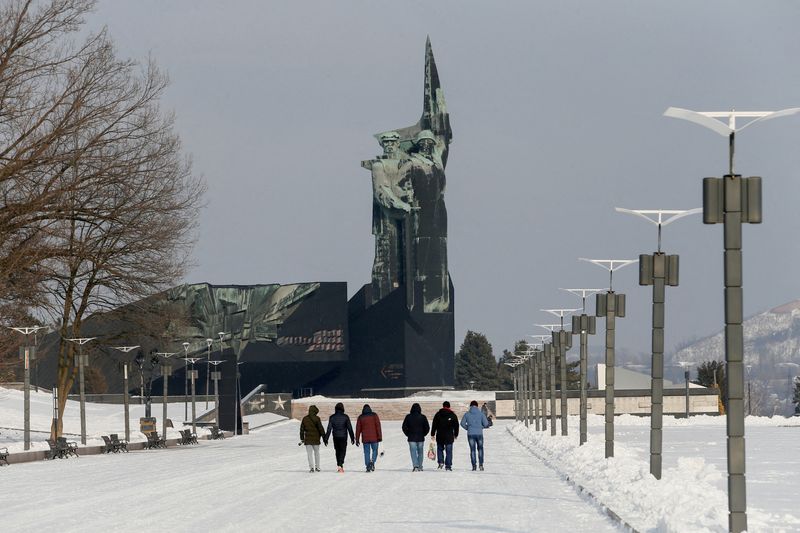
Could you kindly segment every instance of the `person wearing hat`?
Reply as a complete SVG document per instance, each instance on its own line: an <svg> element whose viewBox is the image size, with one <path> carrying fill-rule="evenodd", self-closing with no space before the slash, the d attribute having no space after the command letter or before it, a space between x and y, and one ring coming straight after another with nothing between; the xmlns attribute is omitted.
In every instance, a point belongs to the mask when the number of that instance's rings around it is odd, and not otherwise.
<svg viewBox="0 0 800 533"><path fill-rule="evenodd" d="M431 437L436 439L437 448L438 468L441 469L444 467L447 471L452 471L452 456L453 444L459 433L459 423L457 417L451 409L449 401L444 401L443 406L434 416L431 428Z"/></svg>
<svg viewBox="0 0 800 533"><path fill-rule="evenodd" d="M469 410L463 416L460 425L467 431L471 462L473 472L478 465L482 472L484 467L483 429L490 427L490 423L488 419L478 407L478 401L471 401ZM476 465L476 450L478 460Z"/></svg>

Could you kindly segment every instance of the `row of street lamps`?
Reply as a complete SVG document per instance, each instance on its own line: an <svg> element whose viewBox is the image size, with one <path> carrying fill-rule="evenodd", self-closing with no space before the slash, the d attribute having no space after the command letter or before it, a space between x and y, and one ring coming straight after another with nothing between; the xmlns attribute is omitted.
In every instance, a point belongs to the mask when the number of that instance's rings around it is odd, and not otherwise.
<svg viewBox="0 0 800 533"><path fill-rule="evenodd" d="M9 328L22 334L26 340L20 348L20 358L23 362L24 376L23 390L24 420L23 438L25 451L30 450L30 370L32 362L36 359L36 333L46 326L33 326L27 327L15 326ZM84 369L88 364L88 354L83 354L83 346L97 337L78 337L65 339L78 345L78 352L75 356L74 363L78 370L78 378L80 409L81 442L84 446L87 442L85 396L85 378ZM190 342L183 342L184 355L183 359L186 363L186 387L184 399L185 407L185 419L188 419L188 387L191 380L191 413L192 431L196 433L196 394L195 381L198 375L193 365L204 358L189 357ZM163 409L162 434L166 436L167 418L168 378L172 372L169 358L179 353L161 352L153 352L154 364L160 361L163 384ZM211 350L214 339L206 339L207 349L206 410L208 406L208 393L209 379L214 381L215 410L219 421L219 382L222 373L216 368L225 360L211 360ZM130 441L129 392L129 361L123 359L123 396L125 431L125 442ZM53 423L58 424L58 396L57 387L53 386ZM141 380L140 397L144 398L143 357L137 357L136 361L139 367ZM141 346L110 346L110 348L127 354ZM225 332L219 332L220 352L224 347ZM146 416L150 416L149 396ZM34 335L33 344L29 340L30 335Z"/></svg>
<svg viewBox="0 0 800 533"><path fill-rule="evenodd" d="M613 272L633 263L639 263L639 285L653 287L652 315L650 472L657 480L662 478L662 444L665 287L678 285L678 255L665 255L661 248L662 227L680 218L702 212L704 224L724 223L725 348L727 383L727 443L729 530L736 533L747 530L745 476L742 269L742 223L761 223L761 177L744 177L734 173L734 142L736 133L756 122L798 113L800 107L774 112L698 112L670 107L663 115L697 123L728 138L729 152L728 173L721 178L704 178L703 183L703 207L687 210L639 210L616 208L620 212L636 215L656 225L658 230L658 248L653 254L641 254L638 259L583 259L609 271L609 289L564 289L582 298L582 315L572 315L572 331L564 329L564 316L580 309L542 309L561 318L560 325L538 325L550 330L550 343L529 344L529 350L508 364L513 367L515 411L517 419L528 425L534 420L536 431L547 429L545 367L550 369L550 431L555 436L555 364L559 365L561 386L561 435L567 436L566 355L572 344L571 336L581 334L580 383L580 446L586 442L586 336L595 332L594 316L585 315L585 298L595 293L596 301L595 316L606 318L605 361L605 458L614 456L614 403L615 327L616 319L625 317L625 295L613 292ZM736 118L752 119L737 129ZM687 375L687 417L689 412L688 379ZM727 123L716 119L727 119Z"/></svg>

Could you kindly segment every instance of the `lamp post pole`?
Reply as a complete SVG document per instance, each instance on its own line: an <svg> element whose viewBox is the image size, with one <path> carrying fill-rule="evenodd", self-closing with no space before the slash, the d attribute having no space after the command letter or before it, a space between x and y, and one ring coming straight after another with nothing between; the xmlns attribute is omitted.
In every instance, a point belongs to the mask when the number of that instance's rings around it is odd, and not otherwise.
<svg viewBox="0 0 800 533"><path fill-rule="evenodd" d="M513 387L514 399L514 412L515 420L519 421L518 405L517 384L517 372L516 365L509 363L504 363L505 365L510 367L511 369Z"/></svg>
<svg viewBox="0 0 800 533"><path fill-rule="evenodd" d="M543 344L546 362L550 379L549 387L550 393L550 420L551 424L550 428L551 436L556 436L556 399L555 390L556 376L556 358L558 354L558 349L552 342ZM535 324L551 332L551 341L552 339L552 332L559 328L561 324Z"/></svg>
<svg viewBox="0 0 800 533"><path fill-rule="evenodd" d="M544 384L540 379L540 368L542 364L541 359L541 355L544 338L540 343L536 344L525 343L532 350L530 355L531 367L531 375L534 385L534 404L535 426L537 431L542 430L541 424L543 423L542 409L544 402ZM536 335L532 337L546 338L550 338L545 335Z"/></svg>
<svg viewBox="0 0 800 533"><path fill-rule="evenodd" d="M24 386L23 390L24 398L24 428L23 432L24 442L24 451L30 450L30 375L31 362L36 359L36 343L30 345L28 338L30 334L34 334L39 330L44 328L44 326L34 326L30 327L11 327L9 328L25 336L25 345L20 348L20 357L23 361L24 369Z"/></svg>
<svg viewBox="0 0 800 533"><path fill-rule="evenodd" d="M125 439L126 443L130 441L130 427L129 404L129 386L128 382L129 378L129 360L123 360L123 394L124 416ZM138 345L134 346L112 346L113 349L120 351L126 354L139 347Z"/></svg>
<svg viewBox="0 0 800 533"><path fill-rule="evenodd" d="M208 400L209 392L210 376L211 360L211 348L213 343L213 339L207 337L206 341L207 347L207 368L206 379L205 394L206 398L205 405L205 409L208 410L208 406L209 402Z"/></svg>
<svg viewBox="0 0 800 533"><path fill-rule="evenodd" d="M572 337L570 332L564 329L564 319L565 315L580 310L576 308L568 309L561 308L559 309L541 309L544 311L560 318L560 330L551 332L554 346L556 346L559 358L560 382L561 436L568 436L568 415L567 370L567 362L566 358L568 350L572 347Z"/></svg>
<svg viewBox="0 0 800 533"><path fill-rule="evenodd" d="M160 360L163 392L162 393L162 436L166 444L167 436L168 402L168 380L172 372L171 365L168 359L172 356L177 354L175 353L163 352L158 352L154 354L161 359Z"/></svg>
<svg viewBox="0 0 800 533"><path fill-rule="evenodd" d="M728 139L729 165L728 173L721 178L712 177L703 179L703 223L708 224L724 223L724 231L725 346L727 377L727 427L729 530L736 533L747 530L745 461L744 394L744 351L743 328L742 223L762 223L761 177L744 177L734 173L734 150L736 133L757 122L800 113L800 108L793 108L776 111L750 111L699 112L671 107L664 112L665 116L687 120L706 127ZM737 128L736 118L752 119L749 123ZM727 123L716 119L727 119Z"/></svg>
<svg viewBox="0 0 800 533"><path fill-rule="evenodd" d="M572 335L580 334L580 393L579 416L579 445L583 445L587 440L588 431L587 428L587 382L588 360L588 335L594 335L596 332L596 320L594 316L588 316L586 313L586 297L590 295L599 293L604 291L604 289L574 288L562 289L581 298L582 304L582 315L573 315L572 320Z"/></svg>
<svg viewBox="0 0 800 533"><path fill-rule="evenodd" d="M643 286L652 285L652 336L651 393L650 472L656 479L661 479L662 473L663 390L664 359L665 286L678 286L679 255L666 255L661 251L662 227L680 218L702 212L702 208L686 210L631 210L617 207L617 211L638 216L658 226L658 244L657 251L651 255L643 254L639 255L639 284Z"/></svg>
<svg viewBox="0 0 800 533"><path fill-rule="evenodd" d="M184 405L185 409L184 420L188 420L188 402L189 384L188 351L190 344L189 342L183 342L182 344L184 351L185 357L183 358L187 365L184 368L185 380L185 384Z"/></svg>
<svg viewBox="0 0 800 533"><path fill-rule="evenodd" d="M191 386L191 411L192 419L191 417L192 432L196 434L196 386L197 370L194 369L194 364L198 361L202 360L202 358L190 357L187 359L191 366L189 371Z"/></svg>
<svg viewBox="0 0 800 533"><path fill-rule="evenodd" d="M637 262L636 260L602 259L593 259L579 258L601 267L609 272L609 288L607 292L596 294L595 316L606 318L605 359L606 368L605 374L605 458L614 457L614 418L615 414L614 401L615 394L614 385L615 359L615 326L616 318L623 318L625 314L625 294L613 292L613 272L626 266Z"/></svg>
<svg viewBox="0 0 800 533"><path fill-rule="evenodd" d="M80 406L81 441L84 446L86 443L86 424L85 401L85 382L84 369L88 364L88 356L82 353L82 349L83 345L95 339L95 337L90 338L79 338L65 339L71 342L78 344L79 353L75 359L79 370L79 384Z"/></svg>

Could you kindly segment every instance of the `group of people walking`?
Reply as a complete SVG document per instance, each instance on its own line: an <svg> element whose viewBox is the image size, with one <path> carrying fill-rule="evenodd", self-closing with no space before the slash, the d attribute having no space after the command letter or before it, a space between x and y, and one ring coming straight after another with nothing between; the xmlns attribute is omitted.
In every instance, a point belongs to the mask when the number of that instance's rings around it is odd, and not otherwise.
<svg viewBox="0 0 800 533"><path fill-rule="evenodd" d="M492 418L485 403L481 410L473 399L468 410L459 422L448 401L444 401L442 407L434 416L430 425L418 402L414 403L402 422L402 430L408 441L413 472L423 471L424 447L426 438L430 433L431 441L428 456L437 460L439 469L452 470L453 456L453 445L462 427L467 433L472 470L484 470L483 430L492 426ZM320 472L320 456L319 452L321 441L326 446L332 437L335 452L338 472L344 472L344 464L348 442L357 446L363 445L363 449L366 472L374 472L378 454L379 443L383 440L380 418L368 404L364 404L354 432L349 416L345 412L343 403L339 402L325 429L318 415L319 410L315 405L311 405L307 416L302 419L300 426L300 445L305 444L310 472ZM435 456L432 449L434 441L436 449Z"/></svg>

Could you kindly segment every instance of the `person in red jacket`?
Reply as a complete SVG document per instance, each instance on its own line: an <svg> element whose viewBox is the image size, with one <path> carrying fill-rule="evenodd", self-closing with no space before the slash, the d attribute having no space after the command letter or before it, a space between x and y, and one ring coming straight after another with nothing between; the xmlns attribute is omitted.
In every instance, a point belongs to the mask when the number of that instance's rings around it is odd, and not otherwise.
<svg viewBox="0 0 800 533"><path fill-rule="evenodd" d="M356 426L355 441L357 447L363 442L364 457L366 468L366 472L374 471L378 450L378 443L382 441L382 433L380 420L377 414L373 412L368 404L364 404L362 414L358 417Z"/></svg>

